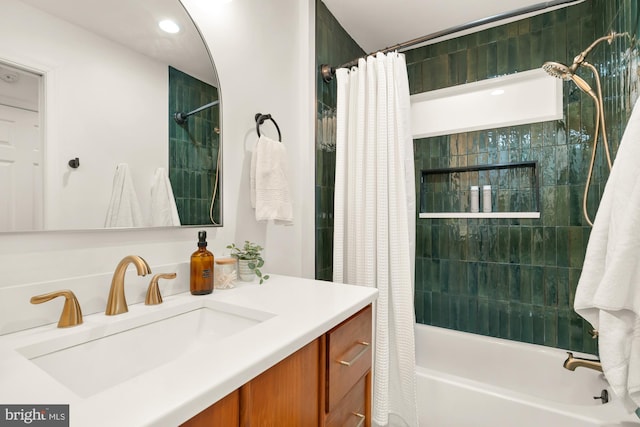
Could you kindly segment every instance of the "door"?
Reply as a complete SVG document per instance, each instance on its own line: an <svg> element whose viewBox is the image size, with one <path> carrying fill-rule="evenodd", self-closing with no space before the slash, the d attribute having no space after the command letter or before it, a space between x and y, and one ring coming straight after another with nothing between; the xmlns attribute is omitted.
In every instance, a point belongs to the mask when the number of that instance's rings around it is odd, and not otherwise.
<svg viewBox="0 0 640 427"><path fill-rule="evenodd" d="M0 232L34 230L42 229L43 216L42 171L42 145L40 141L39 118L38 112L3 105L0 106Z"/></svg>

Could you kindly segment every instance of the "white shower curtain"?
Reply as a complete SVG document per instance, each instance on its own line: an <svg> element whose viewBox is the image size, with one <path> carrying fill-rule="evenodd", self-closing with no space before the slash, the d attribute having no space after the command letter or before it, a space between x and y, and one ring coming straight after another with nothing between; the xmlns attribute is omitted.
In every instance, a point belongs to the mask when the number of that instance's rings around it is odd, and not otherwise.
<svg viewBox="0 0 640 427"><path fill-rule="evenodd" d="M337 88L336 172L334 218L334 281L379 288L379 296L375 306L375 338L372 418L375 426L417 426L415 383L414 323L413 294L413 263L415 248L415 192L413 146L410 130L410 112L408 80L404 55L395 53L379 54L360 60L357 69L337 69Z"/></svg>

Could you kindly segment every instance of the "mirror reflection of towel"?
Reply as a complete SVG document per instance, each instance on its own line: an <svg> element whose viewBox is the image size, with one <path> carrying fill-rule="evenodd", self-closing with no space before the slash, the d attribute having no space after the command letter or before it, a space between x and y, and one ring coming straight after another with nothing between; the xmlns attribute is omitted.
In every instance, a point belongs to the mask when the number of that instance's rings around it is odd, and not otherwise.
<svg viewBox="0 0 640 427"><path fill-rule="evenodd" d="M151 203L150 226L154 227L165 226L180 226L181 224L170 180L164 168L158 168L155 172L151 189Z"/></svg>
<svg viewBox="0 0 640 427"><path fill-rule="evenodd" d="M273 220L279 224L291 225L293 221L293 211L287 178L287 158L285 146L280 142L271 139L262 135L257 142L252 153L250 182L251 186L251 201L255 211L257 221Z"/></svg>
<svg viewBox="0 0 640 427"><path fill-rule="evenodd" d="M143 219L139 203L131 177L128 164L121 163L117 165L113 181L112 193L105 221L105 228L118 227L139 227L145 225Z"/></svg>

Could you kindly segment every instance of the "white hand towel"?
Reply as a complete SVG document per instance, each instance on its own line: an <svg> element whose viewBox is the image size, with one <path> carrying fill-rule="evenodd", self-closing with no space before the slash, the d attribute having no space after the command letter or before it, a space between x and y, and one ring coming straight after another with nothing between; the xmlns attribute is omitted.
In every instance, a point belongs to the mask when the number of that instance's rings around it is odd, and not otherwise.
<svg viewBox="0 0 640 427"><path fill-rule="evenodd" d="M139 203L132 180L128 164L121 163L117 165L113 181L112 193L106 217L105 224L105 228L116 227L139 227L145 225L143 219Z"/></svg>
<svg viewBox="0 0 640 427"><path fill-rule="evenodd" d="M151 188L151 217L150 224L152 227L163 226L180 226L181 224L170 180L164 168L158 168L155 172Z"/></svg>
<svg viewBox="0 0 640 427"><path fill-rule="evenodd" d="M259 138L252 153L251 172L250 180L251 184L251 195L252 205L255 209L256 220L261 221L273 220L277 223L289 225L293 223L293 211L287 178L287 161L286 150L283 143L271 139L263 135Z"/></svg>
<svg viewBox="0 0 640 427"><path fill-rule="evenodd" d="M616 394L623 400L628 410L633 412L640 404L640 159L640 108L634 108L625 131L598 210L588 244L582 272L577 289L574 304L574 310L599 331L599 354L605 376Z"/></svg>

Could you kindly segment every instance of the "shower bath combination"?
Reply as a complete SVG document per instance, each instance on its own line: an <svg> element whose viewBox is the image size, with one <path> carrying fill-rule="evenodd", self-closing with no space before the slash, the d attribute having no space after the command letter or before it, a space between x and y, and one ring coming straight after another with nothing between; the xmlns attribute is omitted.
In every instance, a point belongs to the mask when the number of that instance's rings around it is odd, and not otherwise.
<svg viewBox="0 0 640 427"><path fill-rule="evenodd" d="M583 91L589 95L594 101L596 108L596 118L592 152L588 173L583 196L583 213L587 223L591 226L593 225L587 210L587 205L588 191L593 170L599 133L601 128L603 142L608 168L611 169L612 165L606 131L602 92L599 74L596 68L590 63L585 60L587 56L595 46L606 40L610 45L614 39L618 37L628 36L628 33L621 33L611 32L609 35L598 38L587 48L574 58L573 62L570 66L557 62L549 61L544 63L542 67L547 73L554 77L567 81L571 80ZM583 66L591 70L595 79L597 92L595 92L585 80L576 74L577 69Z"/></svg>

